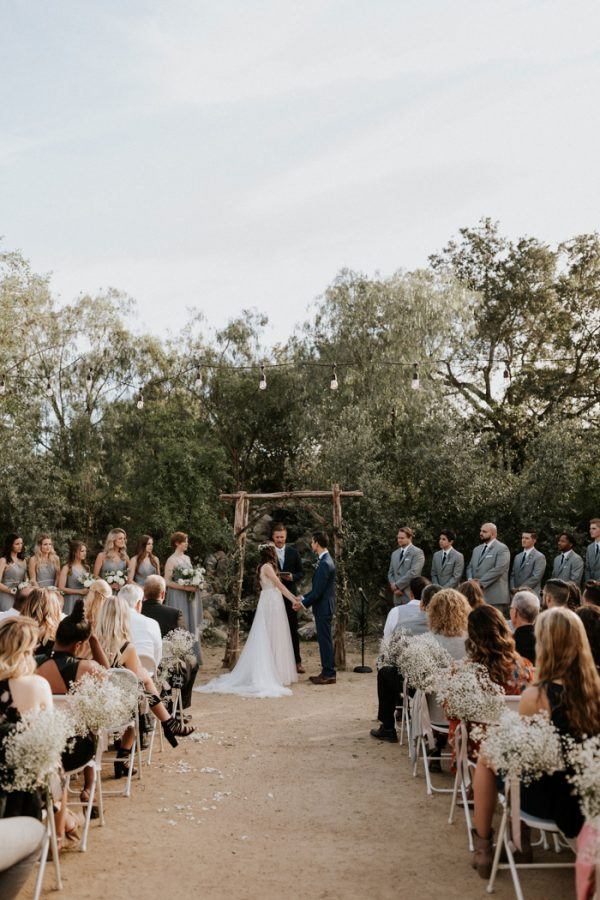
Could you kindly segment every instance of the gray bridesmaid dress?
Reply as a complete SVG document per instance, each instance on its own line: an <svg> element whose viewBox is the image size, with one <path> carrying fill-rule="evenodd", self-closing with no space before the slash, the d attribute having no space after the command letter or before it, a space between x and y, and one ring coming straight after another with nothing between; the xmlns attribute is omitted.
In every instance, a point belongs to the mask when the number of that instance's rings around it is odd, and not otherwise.
<svg viewBox="0 0 600 900"><path fill-rule="evenodd" d="M5 586L13 590L22 582L27 580L27 565L25 561L20 560L15 563L7 564L3 575L2 582ZM13 607L13 598L1 591L0 596L0 611L5 611Z"/></svg>
<svg viewBox="0 0 600 900"><path fill-rule="evenodd" d="M37 566L36 577L37 582L40 587L52 587L56 586L58 578L58 571L52 563L42 563Z"/></svg>
<svg viewBox="0 0 600 900"><path fill-rule="evenodd" d="M81 580L87 576L88 571L82 567L77 569L73 567L67 577L66 586L68 589L81 591L84 590ZM84 598L82 595L72 595L64 594L64 600L63 611L66 616L72 613L76 600Z"/></svg>
<svg viewBox="0 0 600 900"><path fill-rule="evenodd" d="M145 558L139 566L134 578L135 583L143 587L147 578L151 575L159 573L156 568L148 558Z"/></svg>
<svg viewBox="0 0 600 900"><path fill-rule="evenodd" d="M128 561L120 558L117 560L111 559L109 560L105 558L102 564L99 577L104 579L108 573L119 571L123 571L127 578ZM120 588L112 584L111 586L114 591L118 591Z"/></svg>
<svg viewBox="0 0 600 900"><path fill-rule="evenodd" d="M199 591L193 593L168 587L164 604L182 611L184 626L196 638L195 651L198 663L202 665L202 658L200 644L200 629L203 622L203 606ZM174 567L175 569L181 566L191 566L191 562L188 556L182 556Z"/></svg>

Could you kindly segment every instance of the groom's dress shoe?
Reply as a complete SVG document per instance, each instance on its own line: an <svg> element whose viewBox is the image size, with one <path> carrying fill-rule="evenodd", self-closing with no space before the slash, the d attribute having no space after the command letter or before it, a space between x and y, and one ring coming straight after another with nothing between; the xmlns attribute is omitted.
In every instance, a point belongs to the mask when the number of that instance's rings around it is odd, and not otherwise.
<svg viewBox="0 0 600 900"><path fill-rule="evenodd" d="M398 743L399 739L395 728L387 729L382 725L377 729L372 729L370 732L371 736L379 740L394 743Z"/></svg>
<svg viewBox="0 0 600 900"><path fill-rule="evenodd" d="M309 679L310 682L316 685L321 685L336 684L336 676L330 677L320 675L318 676L310 676Z"/></svg>
<svg viewBox="0 0 600 900"><path fill-rule="evenodd" d="M301 664L297 664L297 673L300 674L305 674L306 671Z"/></svg>

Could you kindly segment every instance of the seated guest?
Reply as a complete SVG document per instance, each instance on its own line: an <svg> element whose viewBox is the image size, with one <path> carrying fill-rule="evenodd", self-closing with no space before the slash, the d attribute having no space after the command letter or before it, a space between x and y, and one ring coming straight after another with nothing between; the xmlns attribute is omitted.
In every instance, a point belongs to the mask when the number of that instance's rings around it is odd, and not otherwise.
<svg viewBox="0 0 600 900"><path fill-rule="evenodd" d="M0 613L0 623L6 619L15 617L21 615L21 612L26 600L34 589L30 584L18 590L14 596L13 606L10 608Z"/></svg>
<svg viewBox="0 0 600 900"><path fill-rule="evenodd" d="M569 586L567 582L557 578L552 578L547 581L543 590L542 600L543 606L547 609L558 607L566 607L570 596Z"/></svg>
<svg viewBox="0 0 600 900"><path fill-rule="evenodd" d="M138 656L145 656L154 660L156 670L162 658L162 641L160 628L157 622L141 614L144 592L137 583L129 583L119 590L118 596L128 604L130 611L130 625L132 641Z"/></svg>
<svg viewBox="0 0 600 900"><path fill-rule="evenodd" d="M389 637L396 627L401 627L411 634L415 635L425 633L428 629L426 613L421 609L421 597L423 590L430 582L424 576L417 576L411 579L409 586L410 601L406 604L393 607L388 614L384 628L384 638Z"/></svg>
<svg viewBox="0 0 600 900"><path fill-rule="evenodd" d="M182 611L178 609L165 606L164 602L166 594L166 583L164 578L159 575L149 575L146 580L144 586L144 599L142 607L142 614L154 620L158 623L163 638L171 631L178 628L185 628ZM183 709L187 709L191 704L191 693L199 667L197 663L193 665L188 662L183 686L181 692Z"/></svg>
<svg viewBox="0 0 600 900"><path fill-rule="evenodd" d="M581 605L582 593L578 584L572 581L568 581L567 584L569 593L566 606L575 612Z"/></svg>
<svg viewBox="0 0 600 900"><path fill-rule="evenodd" d="M582 601L584 605L588 605L600 607L600 581L589 580L585 585L582 597Z"/></svg>
<svg viewBox="0 0 600 900"><path fill-rule="evenodd" d="M536 658L535 653L535 641L534 624L540 610L540 601L535 593L528 591L518 591L513 597L510 609L510 618L513 629L513 636L518 654L535 665Z"/></svg>
<svg viewBox="0 0 600 900"><path fill-rule="evenodd" d="M482 665L487 671L491 680L502 687L507 695L519 695L533 679L533 665L516 650L516 642L511 634L504 616L496 608L489 605L483 605L472 611L468 619L468 638L466 643L468 660ZM513 604L519 596L532 597L539 603L536 595L528 591L521 591L514 595Z"/></svg>
<svg viewBox="0 0 600 900"><path fill-rule="evenodd" d="M21 615L32 618L38 626L39 643L36 649L36 655L49 652L52 648L56 632L61 619L61 609L55 594L46 588L35 588L30 593L22 607Z"/></svg>
<svg viewBox="0 0 600 900"><path fill-rule="evenodd" d="M46 830L45 826L35 818L28 816L20 816L7 819L0 819L0 896L5 900L12 900L19 895L39 857Z"/></svg>
<svg viewBox="0 0 600 900"><path fill-rule="evenodd" d="M589 605L585 605L577 610L577 614L583 623L590 646L596 668L600 673L600 608Z"/></svg>
<svg viewBox="0 0 600 900"><path fill-rule="evenodd" d="M542 712L547 713L560 734L577 740L600 733L600 682L582 620L568 608L552 608L540 614L535 625L537 645L537 684L526 689L520 700L519 713L527 717ZM571 790L564 770L545 776L529 785L521 787L521 808L531 815L555 822L566 837L575 838L584 822L577 799ZM489 879L493 857L493 839L492 822L497 800L497 777L480 755L474 774L474 834L475 850L472 864L482 878ZM529 829L522 828L522 858L524 862L532 860Z"/></svg>
<svg viewBox="0 0 600 900"><path fill-rule="evenodd" d="M113 596L113 592L110 586L104 579L98 578L93 582L84 599L85 620L90 624L92 633L94 634L100 610L105 600Z"/></svg>
<svg viewBox="0 0 600 900"><path fill-rule="evenodd" d="M473 609L485 603L483 591L478 581L471 579L461 583L457 590L466 597L472 610Z"/></svg>
<svg viewBox="0 0 600 900"><path fill-rule="evenodd" d="M444 649L455 659L463 659L466 654L467 623L471 608L464 595L453 589L445 588L435 594L428 607L427 612L430 632Z"/></svg>

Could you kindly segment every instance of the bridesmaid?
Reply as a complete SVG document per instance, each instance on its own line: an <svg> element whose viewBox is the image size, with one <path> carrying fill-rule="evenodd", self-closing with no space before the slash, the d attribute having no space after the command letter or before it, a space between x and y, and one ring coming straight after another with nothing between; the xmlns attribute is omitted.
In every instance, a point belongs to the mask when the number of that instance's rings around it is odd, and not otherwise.
<svg viewBox="0 0 600 900"><path fill-rule="evenodd" d="M87 548L83 541L71 541L69 545L69 551L66 565L61 568L58 582L58 586L64 596L64 602L63 611L65 615L71 615L76 599L85 597L87 590L83 585L83 580L89 575L89 566L86 562Z"/></svg>
<svg viewBox="0 0 600 900"><path fill-rule="evenodd" d="M27 579L27 565L24 559L23 549L24 543L23 538L14 532L7 536L0 564L0 611L5 611L12 608L14 595L19 584Z"/></svg>
<svg viewBox="0 0 600 900"><path fill-rule="evenodd" d="M153 538L149 535L142 535L138 543L136 554L130 561L128 569L128 582L137 584L143 587L148 576L155 574L160 575L160 563L157 557L153 553Z"/></svg>
<svg viewBox="0 0 600 900"><path fill-rule="evenodd" d="M33 555L29 561L29 579L35 588L52 587L56 587L60 568L60 560L54 549L53 542L49 535L43 534L38 537L35 550Z"/></svg>
<svg viewBox="0 0 600 900"><path fill-rule="evenodd" d="M196 639L195 650L198 662L202 663L200 647L200 627L202 623L203 615L202 603L197 588L193 586L179 585L173 581L174 573L177 568L191 566L190 558L186 554L188 547L188 535L182 532L176 532L171 536L170 543L174 551L166 562L164 575L167 586L165 604L182 611L185 628L194 635Z"/></svg>
<svg viewBox="0 0 600 900"><path fill-rule="evenodd" d="M104 549L96 558L94 566L94 576L102 578L106 580L106 576L112 572L119 571L123 572L126 583L129 560L126 550L127 535L123 529L117 528L111 530L108 534L105 542ZM116 593L120 589L119 585L111 583L112 590Z"/></svg>

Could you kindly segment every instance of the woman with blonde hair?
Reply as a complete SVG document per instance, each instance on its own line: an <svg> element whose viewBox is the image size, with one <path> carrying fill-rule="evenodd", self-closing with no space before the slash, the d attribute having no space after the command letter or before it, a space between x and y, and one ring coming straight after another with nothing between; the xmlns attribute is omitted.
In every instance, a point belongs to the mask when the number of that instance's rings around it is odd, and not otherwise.
<svg viewBox="0 0 600 900"><path fill-rule="evenodd" d="M436 593L427 607L427 613L430 632L444 649L455 659L462 659L466 654L466 645L468 618L471 611L469 603L463 594L452 588L444 588Z"/></svg>
<svg viewBox="0 0 600 900"><path fill-rule="evenodd" d="M69 550L66 564L61 569L58 582L58 587L64 595L64 603L63 610L66 615L70 615L78 598L85 597L87 590L83 585L83 581L89 574L89 566L86 562L87 548L84 542L77 540L69 542Z"/></svg>
<svg viewBox="0 0 600 900"><path fill-rule="evenodd" d="M561 736L568 736L577 741L600 733L600 677L595 667L588 639L583 624L577 615L565 607L554 607L540 614L535 623L537 682L522 693L518 712L526 717L543 712L548 715ZM565 771L543 776L537 781L521 788L521 808L535 817L555 821L567 838L574 838L583 826L583 818L576 797L572 794ZM493 838L492 823L497 797L496 774L479 757L474 778L474 833L475 851L473 864L483 879L490 877L493 855ZM531 861L530 835L527 829L522 829L523 862Z"/></svg>
<svg viewBox="0 0 600 900"><path fill-rule="evenodd" d="M60 568L60 560L54 549L54 545L49 534L42 534L38 536L34 553L29 561L29 579L35 588L53 587L57 585Z"/></svg>
<svg viewBox="0 0 600 900"><path fill-rule="evenodd" d="M141 664L136 650L132 642L130 626L130 609L128 603L121 597L117 596L101 606L96 631L98 641L108 660L111 668L126 668L135 674L144 687L151 710L160 722L166 737L173 747L177 746L177 736L189 736L195 729L182 723L170 716L160 699L153 681ZM132 734L125 733L116 757L127 758L133 738ZM127 767L124 762L118 761L114 763L115 777L119 778L127 774Z"/></svg>
<svg viewBox="0 0 600 900"><path fill-rule="evenodd" d="M85 618L89 623L93 633L95 633L98 619L101 608L105 601L112 597L113 593L109 584L101 578L97 578L92 584L86 594L84 601Z"/></svg>
<svg viewBox="0 0 600 900"><path fill-rule="evenodd" d="M94 576L102 578L110 584L113 591L117 592L122 585L110 580L110 575L121 571L125 583L127 579L127 571L129 564L129 558L126 551L127 537L126 532L120 528L115 528L108 533L103 550L96 558L93 572Z"/></svg>
<svg viewBox="0 0 600 900"><path fill-rule="evenodd" d="M151 575L161 575L159 558L153 553L154 541L151 535L146 534L141 536L138 542L136 553L130 560L128 570L128 579L129 583L135 583L143 587L147 578Z"/></svg>
<svg viewBox="0 0 600 900"><path fill-rule="evenodd" d="M38 626L38 645L36 649L36 654L51 652L57 629L61 619L61 608L55 592L45 588L35 588L28 596L20 614L34 620Z"/></svg>

